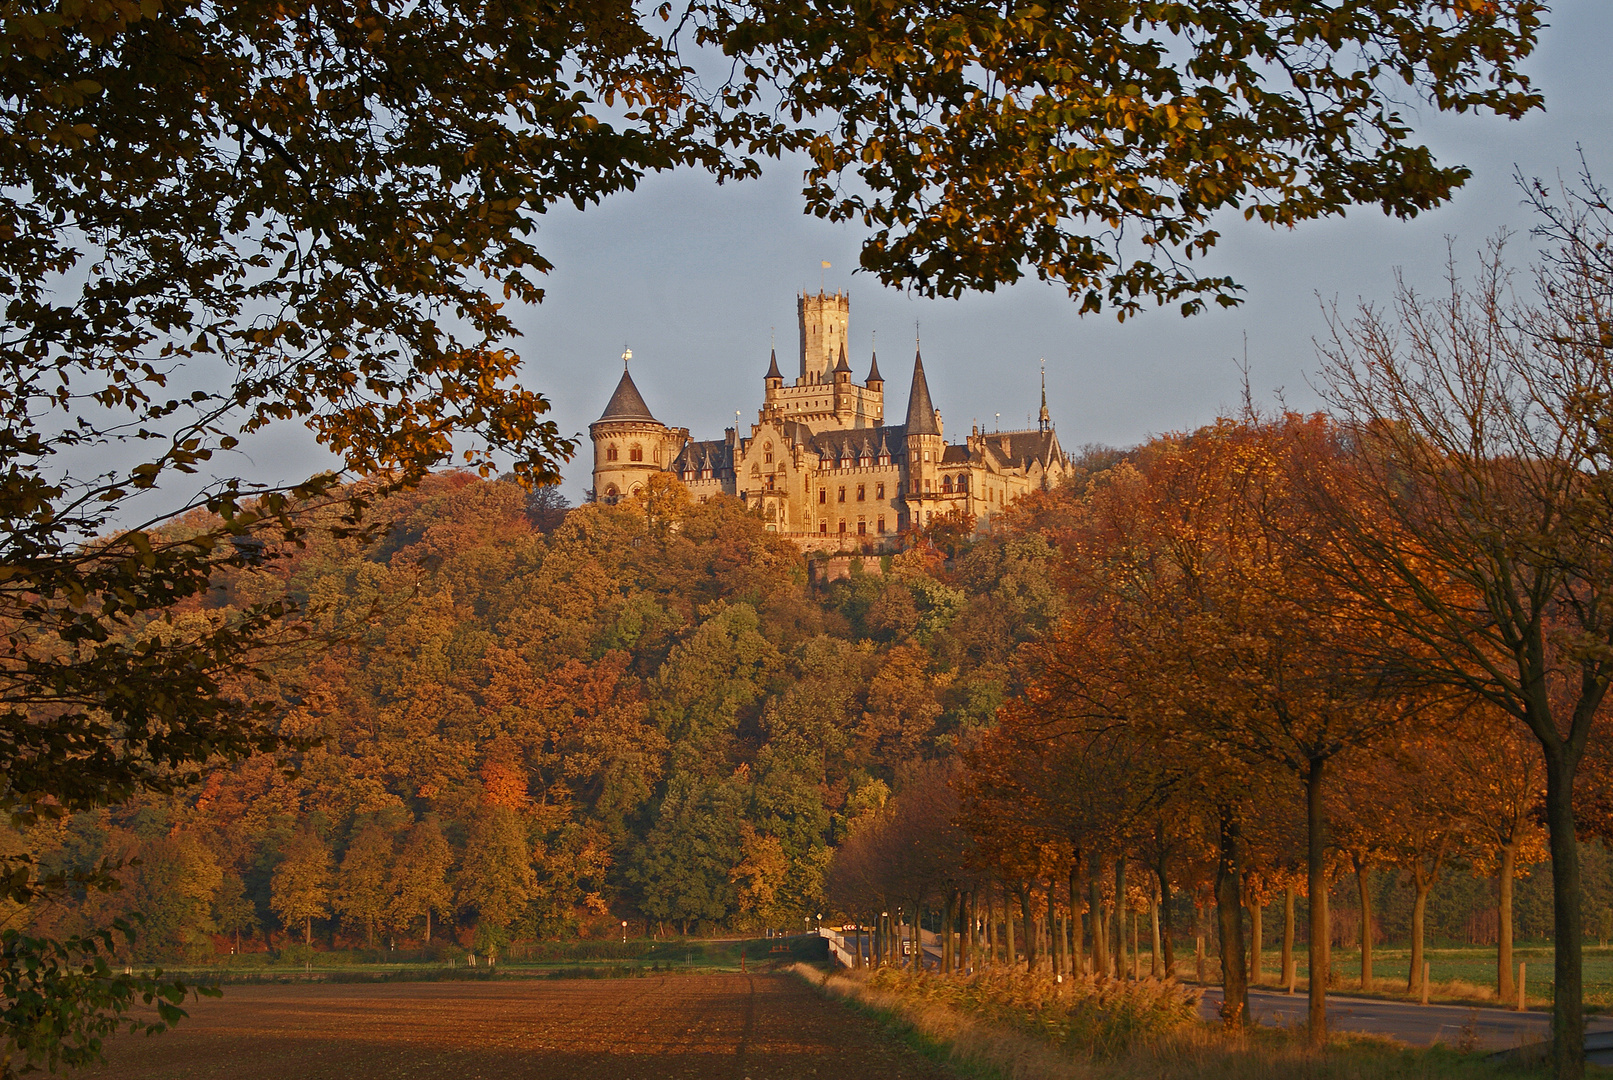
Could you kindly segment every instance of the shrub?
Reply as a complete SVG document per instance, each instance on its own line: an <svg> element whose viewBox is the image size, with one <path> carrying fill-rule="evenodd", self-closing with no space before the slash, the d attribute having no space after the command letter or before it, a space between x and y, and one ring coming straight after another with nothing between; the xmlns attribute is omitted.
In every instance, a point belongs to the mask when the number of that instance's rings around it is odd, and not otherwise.
<svg viewBox="0 0 1613 1080"><path fill-rule="evenodd" d="M951 978L884 967L871 976L868 985L920 1001L941 1004L987 1023L1012 1028L1058 1047L1098 1058L1112 1058L1143 1042L1154 1041L1196 1019L1200 991L1169 980L1147 979L1133 982L1084 976L1065 977L1061 982L1051 975L988 970L966 978Z"/></svg>

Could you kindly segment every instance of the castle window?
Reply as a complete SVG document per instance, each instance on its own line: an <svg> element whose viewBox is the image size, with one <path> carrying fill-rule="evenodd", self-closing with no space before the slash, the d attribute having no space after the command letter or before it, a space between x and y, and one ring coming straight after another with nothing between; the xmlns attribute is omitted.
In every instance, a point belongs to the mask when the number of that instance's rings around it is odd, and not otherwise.
<svg viewBox="0 0 1613 1080"><path fill-rule="evenodd" d="M820 534L827 534L827 522L820 522L819 528Z"/></svg>
<svg viewBox="0 0 1613 1080"><path fill-rule="evenodd" d="M858 502L862 502L866 500L865 485L858 484L856 496Z"/></svg>
<svg viewBox="0 0 1613 1080"><path fill-rule="evenodd" d="M614 504L620 497L619 489L614 485L609 485L606 490L605 495L605 501L609 504Z"/></svg>
<svg viewBox="0 0 1613 1080"><path fill-rule="evenodd" d="M617 461L619 456L618 449L614 443L607 446L605 457L607 461L613 462Z"/></svg>
<svg viewBox="0 0 1613 1080"><path fill-rule="evenodd" d="M846 487L842 486L838 490L838 502L842 503L846 502L846 495L847 491Z"/></svg>
<svg viewBox="0 0 1613 1080"><path fill-rule="evenodd" d="M933 482L931 479L927 478L924 481L924 491L931 491Z"/></svg>
<svg viewBox="0 0 1613 1080"><path fill-rule="evenodd" d="M943 478L942 487L942 492L950 494L953 490L952 478L949 476Z"/></svg>
<svg viewBox="0 0 1613 1080"><path fill-rule="evenodd" d="M842 520L838 525L838 533L841 535L845 535L847 530L846 527L846 522Z"/></svg>
<svg viewBox="0 0 1613 1080"><path fill-rule="evenodd" d="M877 532L882 535L887 532L886 524L886 520L884 516L880 516L877 520Z"/></svg>
<svg viewBox="0 0 1613 1080"><path fill-rule="evenodd" d="M866 535L866 521L860 519L857 526L857 535Z"/></svg>
<svg viewBox="0 0 1613 1080"><path fill-rule="evenodd" d="M968 474L962 474L957 479L957 491L964 492L968 490Z"/></svg>
<svg viewBox="0 0 1613 1080"><path fill-rule="evenodd" d="M885 487L884 483L878 483L876 486L876 491L875 498L879 500L885 499Z"/></svg>
<svg viewBox="0 0 1613 1080"><path fill-rule="evenodd" d="M640 444L633 444L630 450L630 460L634 462L639 462L643 460L643 452Z"/></svg>
<svg viewBox="0 0 1613 1080"><path fill-rule="evenodd" d="M923 460L926 462L930 461L930 451L923 451Z"/></svg>
<svg viewBox="0 0 1613 1080"><path fill-rule="evenodd" d="M772 445L769 443L764 445L764 463L773 463L773 450Z"/></svg>
<svg viewBox="0 0 1613 1080"><path fill-rule="evenodd" d="M818 494L818 500L819 504L826 504L827 498L827 488L820 487Z"/></svg>

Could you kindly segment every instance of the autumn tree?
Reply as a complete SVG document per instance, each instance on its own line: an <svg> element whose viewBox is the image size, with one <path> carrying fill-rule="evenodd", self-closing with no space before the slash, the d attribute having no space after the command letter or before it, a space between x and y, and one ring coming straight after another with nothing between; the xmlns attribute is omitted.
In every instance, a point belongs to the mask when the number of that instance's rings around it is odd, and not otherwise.
<svg viewBox="0 0 1613 1080"><path fill-rule="evenodd" d="M1613 230L1605 197L1587 178L1584 187L1560 200L1541 187L1531 189L1548 249L1536 272L1536 304L1515 298L1499 244L1485 257L1473 286L1464 287L1453 271L1447 293L1427 300L1402 283L1391 312L1365 308L1351 320L1335 314L1323 356L1335 406L1353 427L1341 444L1351 468L1315 472L1312 500L1328 531L1317 534L1317 566L1370 617L1393 629L1382 664L1477 698L1528 728L1543 755L1555 902L1553 1059L1556 1076L1568 1080L1583 1075L1583 932L1574 805L1574 784L1613 672L1613 574L1606 556L1613 486L1606 402L1613 399L1608 246Z"/></svg>
<svg viewBox="0 0 1613 1080"><path fill-rule="evenodd" d="M713 1L691 5L708 20L702 32L738 63L739 92L758 79L776 88L785 106L817 118L805 188L810 212L870 227L860 265L883 281L942 297L1007 284L1027 273L1062 284L1087 312L1109 306L1125 317L1150 300L1197 312L1208 302L1235 304L1237 286L1225 277L1198 274L1185 258L1204 255L1218 241L1223 208L1283 228L1369 203L1403 218L1446 202L1471 173L1461 165L1440 165L1403 119L1406 88L1437 110L1486 109L1514 119L1541 105L1519 64L1533 49L1542 7L1530 0L1483 5L1353 0L1323 9L1292 2L1247 6L1118 4L956 8L932 2L893 5L875 19L849 0L807 5L796 0Z"/></svg>
<svg viewBox="0 0 1613 1080"><path fill-rule="evenodd" d="M475 911L477 919L475 937L477 948L493 960L509 941L511 929L536 892L537 882L526 826L516 812L505 805L483 804L470 823L458 880L458 903Z"/></svg>
<svg viewBox="0 0 1613 1080"><path fill-rule="evenodd" d="M239 953L241 935L244 931L249 934L258 927L259 923L256 906L246 894L245 885L240 875L232 870L224 872L213 900L214 912L214 921L220 932L232 936L234 943L234 952Z"/></svg>
<svg viewBox="0 0 1613 1080"><path fill-rule="evenodd" d="M375 931L384 921L394 902L392 866L396 856L392 833L379 824L371 822L356 833L343 857L337 873L332 905L335 912L350 926L363 930L367 945L373 947Z"/></svg>
<svg viewBox="0 0 1613 1080"><path fill-rule="evenodd" d="M453 864L453 853L434 819L428 817L416 823L409 831L393 866L392 903L389 913L389 926L408 933L419 920L424 920L424 941L429 944L432 937L432 916L448 914L453 911L453 892L447 876Z"/></svg>
<svg viewBox="0 0 1613 1080"><path fill-rule="evenodd" d="M309 827L296 832L286 846L283 856L272 877L271 907L283 925L289 929L299 922L304 923L305 945L311 947L311 924L314 919L327 917L330 910L332 881L330 851L322 839Z"/></svg>

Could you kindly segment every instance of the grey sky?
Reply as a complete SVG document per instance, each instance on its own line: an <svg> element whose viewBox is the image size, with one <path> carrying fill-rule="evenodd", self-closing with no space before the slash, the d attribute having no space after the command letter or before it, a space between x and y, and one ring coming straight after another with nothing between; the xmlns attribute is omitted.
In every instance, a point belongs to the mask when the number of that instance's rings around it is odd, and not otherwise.
<svg viewBox="0 0 1613 1080"><path fill-rule="evenodd" d="M1438 289L1449 235L1464 263L1502 226L1522 232L1513 250L1521 261L1527 253L1529 220L1511 177L1516 166L1533 175L1573 175L1578 142L1601 180L1613 184L1613 116L1607 75L1613 6L1603 0L1566 0L1554 14L1528 69L1546 95L1547 109L1520 122L1424 113L1420 128L1443 160L1467 163L1476 175L1452 204L1406 224L1371 208L1285 232L1229 220L1208 268L1234 275L1247 289L1244 306L1185 319L1163 308L1121 325L1109 315L1080 317L1063 291L1037 282L957 301L922 301L854 273L861 232L802 215L796 163L776 163L761 181L720 187L692 172L657 177L586 212L558 211L544 219L538 246L554 264L543 305L516 313L526 383L551 397L562 432L587 434L619 377L623 345L632 347L634 378L658 419L715 438L739 410L753 421L773 327L786 376L796 372L795 295L801 287L818 288L820 259L834 263L823 282L851 292L852 366L859 382L867 370L870 331L876 331L891 415L905 410L915 319L921 320L926 368L950 440L960 439L973 421L1019 428L1037 405L1038 357L1046 357L1051 411L1066 447L1100 441L1122 445L1207 422L1239 399L1245 332L1252 388L1263 401L1281 388L1291 406L1313 407L1314 336L1322 330L1318 296L1346 303L1389 296L1397 266L1417 286ZM295 470L309 454L287 431L255 448L259 469L273 462ZM587 444L565 471L564 493L575 503L590 484Z"/></svg>

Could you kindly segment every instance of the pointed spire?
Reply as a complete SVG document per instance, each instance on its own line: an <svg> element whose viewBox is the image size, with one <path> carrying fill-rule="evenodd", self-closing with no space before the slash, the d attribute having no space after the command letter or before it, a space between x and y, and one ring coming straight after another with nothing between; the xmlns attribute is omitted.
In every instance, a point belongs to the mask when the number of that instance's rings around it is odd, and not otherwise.
<svg viewBox="0 0 1613 1080"><path fill-rule="evenodd" d="M1039 416L1039 429L1045 432L1050 428L1050 414L1047 403L1045 379L1045 358L1041 362L1041 406Z"/></svg>
<svg viewBox="0 0 1613 1080"><path fill-rule="evenodd" d="M620 381L600 418L600 422L611 421L643 421L658 423L652 414L629 374L625 369Z"/></svg>
<svg viewBox="0 0 1613 1080"><path fill-rule="evenodd" d="M877 363L877 352L871 355L871 367L867 378L864 384L871 387L876 384L882 385L884 381L879 371Z"/></svg>
<svg viewBox="0 0 1613 1080"><path fill-rule="evenodd" d="M916 351L913 377L906 419L906 434L911 435L941 435L940 430L935 418L935 412L928 388L920 352Z"/></svg>
<svg viewBox="0 0 1613 1080"><path fill-rule="evenodd" d="M764 379L783 379L777 364L776 353L776 348L770 353L770 365Z"/></svg>
<svg viewBox="0 0 1613 1080"><path fill-rule="evenodd" d="M851 371L847 358L844 342L842 341L840 348L839 357L837 364L833 369L833 373L838 374L843 372L849 375Z"/></svg>

